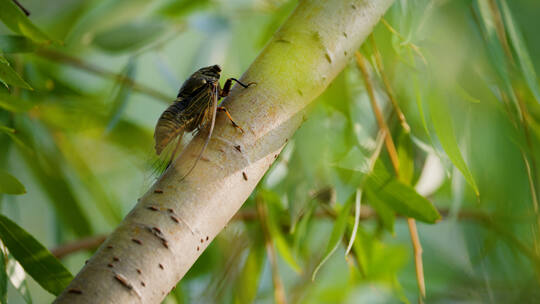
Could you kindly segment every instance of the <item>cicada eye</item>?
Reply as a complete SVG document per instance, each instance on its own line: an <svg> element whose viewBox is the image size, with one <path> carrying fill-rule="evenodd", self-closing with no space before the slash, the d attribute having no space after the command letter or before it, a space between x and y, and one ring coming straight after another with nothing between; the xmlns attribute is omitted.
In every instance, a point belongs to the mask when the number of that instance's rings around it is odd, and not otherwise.
<svg viewBox="0 0 540 304"><path fill-rule="evenodd" d="M217 73L220 73L222 70L220 66L218 65L214 65L213 68Z"/></svg>

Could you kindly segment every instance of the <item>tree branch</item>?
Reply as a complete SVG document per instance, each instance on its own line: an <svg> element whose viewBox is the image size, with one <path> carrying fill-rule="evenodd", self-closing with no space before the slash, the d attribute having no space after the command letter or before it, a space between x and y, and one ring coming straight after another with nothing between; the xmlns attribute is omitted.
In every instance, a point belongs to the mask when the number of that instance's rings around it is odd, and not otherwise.
<svg viewBox="0 0 540 304"><path fill-rule="evenodd" d="M240 80L247 82L254 81L259 85L242 90L234 89L224 104L246 132L242 135L233 128L223 115L218 116L212 138L205 152L205 161L200 161L190 175L183 179L184 173L198 153L197 147L204 138L198 135L186 148L186 152L167 170L156 184L148 191L55 302L60 303L110 303L114 298L114 303L160 303L193 264L210 242L223 228L245 201L286 143L300 125L305 107L325 90L329 84L345 66L389 6L393 0L368 1L358 0L303 0ZM77 289L80 293L69 293ZM234 146L241 146L240 152Z"/></svg>

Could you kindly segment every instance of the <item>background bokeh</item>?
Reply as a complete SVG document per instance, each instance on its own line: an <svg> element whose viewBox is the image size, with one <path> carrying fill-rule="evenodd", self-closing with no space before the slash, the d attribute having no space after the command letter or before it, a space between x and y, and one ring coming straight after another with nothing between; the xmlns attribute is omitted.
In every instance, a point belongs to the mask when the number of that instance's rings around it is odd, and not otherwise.
<svg viewBox="0 0 540 304"><path fill-rule="evenodd" d="M540 250L538 200L538 166L540 146L540 55L540 3L536 0L401 0L395 2L360 51L367 60L368 82L385 114L400 160L400 178L380 192L379 178L395 175L388 152L382 143L366 89L366 81L354 60L313 104L304 123L234 219L214 241L164 303L273 303L282 303L281 290L288 303L371 303L418 302L418 291L413 252L405 216L416 217L423 254L427 303L535 303L540 297ZM111 232L153 181L151 164L154 160L152 132L156 121L188 75L202 66L221 64L224 78L240 76L299 2L282 0L91 0L22 1L35 27L15 26L18 17L7 10L12 1L0 0L0 77L7 85L0 88L0 182L7 184L14 177L24 185L26 194L0 194L2 212L49 249ZM40 286L3 247L5 268L0 269L0 298L3 298L3 280L9 279L7 294L10 303L49 303L55 297ZM75 275L96 248L91 247L62 257L61 262ZM402 109L409 132L389 101L388 86ZM360 224L355 226L356 195L361 194ZM344 255L352 234L355 238L351 253ZM0 188L5 193L16 192L17 185ZM380 52L382 65L375 60Z"/></svg>

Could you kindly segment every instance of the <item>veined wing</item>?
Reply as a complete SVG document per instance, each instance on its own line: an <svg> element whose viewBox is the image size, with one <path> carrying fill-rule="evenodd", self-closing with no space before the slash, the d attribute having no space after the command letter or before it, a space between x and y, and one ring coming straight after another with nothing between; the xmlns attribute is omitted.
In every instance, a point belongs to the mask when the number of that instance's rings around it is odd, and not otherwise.
<svg viewBox="0 0 540 304"><path fill-rule="evenodd" d="M210 90L212 96L208 99L212 102L209 108L205 109L201 123L204 123L205 125L209 124L208 129L208 133L205 140L203 145L198 155L193 164L190 168L184 175L181 179L182 180L188 176L192 171L195 167L198 162L201 158L207 146L212 135L215 124L216 116L217 112L218 98L219 94L218 83L216 82L212 90ZM207 116L207 111L211 111L209 113L210 118L209 121L204 121Z"/></svg>

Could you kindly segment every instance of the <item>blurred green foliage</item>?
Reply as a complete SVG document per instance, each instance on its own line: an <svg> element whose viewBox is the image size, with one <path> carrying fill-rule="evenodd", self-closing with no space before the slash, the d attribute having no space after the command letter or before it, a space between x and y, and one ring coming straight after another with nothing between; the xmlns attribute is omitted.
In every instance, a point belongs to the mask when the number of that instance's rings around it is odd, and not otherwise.
<svg viewBox="0 0 540 304"><path fill-rule="evenodd" d="M289 303L374 303L417 302L418 290L406 216L417 219L423 254L428 303L468 302L533 303L540 297L540 215L538 211L540 131L540 35L540 2L533 0L396 1L361 50L368 61L369 80L386 115L401 166L397 177L372 112L363 76L352 61L311 108L306 120L230 225L214 241L167 299L166 303L222 302L227 303L278 302L280 288ZM0 264L0 303L49 303L67 282L91 254L93 248L71 254L58 262L41 244L49 248L113 230L149 185L153 127L158 117L186 77L201 66L221 63L225 78L240 75L298 3L285 0L212 0L202 1L160 0L24 1L29 17L11 0L0 0L0 196L1 203L0 236L3 243ZM384 76L402 110L409 129L404 127L391 103ZM376 64L377 51L382 55L382 65ZM344 257L349 242L352 250Z"/></svg>

